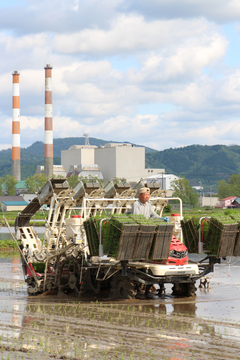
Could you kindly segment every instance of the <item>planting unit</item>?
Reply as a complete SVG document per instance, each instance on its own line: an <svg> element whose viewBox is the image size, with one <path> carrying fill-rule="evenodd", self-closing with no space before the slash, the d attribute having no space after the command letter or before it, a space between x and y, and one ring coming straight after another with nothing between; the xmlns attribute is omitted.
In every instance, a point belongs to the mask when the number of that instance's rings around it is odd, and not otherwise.
<svg viewBox="0 0 240 360"><path fill-rule="evenodd" d="M130 214L132 205L137 196L137 191L144 185L141 181L133 190L128 183L114 185L110 181L103 190L98 183L88 183L84 184L80 181L75 189L71 190L66 179L51 179L43 187L36 196L17 217L15 223L15 235L11 234L16 242L20 242L19 249L21 254L24 275L29 294L37 294L49 291L75 292L78 297L91 296L122 298L133 298L144 292L147 297L151 288L154 283L159 295L164 291L164 284L169 283L173 284L173 295L195 296L195 282L212 271L215 263L220 263L221 258L217 256L206 256L200 263L195 263L188 260L187 249L182 242L181 224L182 216L182 208L180 198L180 214L172 215L169 223L168 218L148 219ZM48 205L49 209L44 239L40 240L37 233L30 224L30 218L44 205ZM165 191L150 186L151 194L150 202L161 215L164 207L168 202Z"/></svg>

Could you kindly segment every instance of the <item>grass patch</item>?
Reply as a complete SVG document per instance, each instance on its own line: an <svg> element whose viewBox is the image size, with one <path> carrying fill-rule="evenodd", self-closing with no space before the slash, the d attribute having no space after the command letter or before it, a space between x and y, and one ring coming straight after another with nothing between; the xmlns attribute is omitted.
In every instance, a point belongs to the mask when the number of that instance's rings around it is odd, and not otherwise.
<svg viewBox="0 0 240 360"><path fill-rule="evenodd" d="M11 250L15 251L19 249L18 248L14 240L0 240L0 251L7 250ZM20 241L18 242L19 246L21 244Z"/></svg>

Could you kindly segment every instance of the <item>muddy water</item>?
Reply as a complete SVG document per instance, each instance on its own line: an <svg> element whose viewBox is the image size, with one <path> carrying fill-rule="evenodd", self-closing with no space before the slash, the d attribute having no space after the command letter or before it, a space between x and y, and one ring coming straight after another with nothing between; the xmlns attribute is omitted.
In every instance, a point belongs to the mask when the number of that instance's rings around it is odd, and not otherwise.
<svg viewBox="0 0 240 360"><path fill-rule="evenodd" d="M171 296L171 286L166 287L166 294L159 298L154 298L150 300L106 301L92 299L85 301L66 295L55 295L28 297L21 270L20 257L5 255L0 261L0 359L135 359L167 359L171 360L188 359L240 359L240 261L232 257L231 262L215 266L215 272L210 275L210 287L206 289L197 289L197 298L175 298Z"/></svg>

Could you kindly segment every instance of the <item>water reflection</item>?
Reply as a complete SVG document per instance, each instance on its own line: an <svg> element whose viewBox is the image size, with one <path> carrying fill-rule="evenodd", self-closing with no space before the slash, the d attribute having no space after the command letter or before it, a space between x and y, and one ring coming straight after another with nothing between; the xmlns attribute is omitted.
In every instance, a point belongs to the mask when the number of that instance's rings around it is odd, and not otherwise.
<svg viewBox="0 0 240 360"><path fill-rule="evenodd" d="M239 344L240 338L240 325L229 318L224 322L226 307L229 306L229 310L232 315L235 307L238 316L235 320L239 319L239 294L236 296L236 287L226 283L228 272L216 272L217 287L211 288L206 292L202 289L197 291L197 298L177 298L167 295L156 300L102 301L85 301L69 296L39 296L31 297L27 296L26 286L23 280L19 254L14 256L6 256L0 260L1 281L0 286L0 335L4 341L19 341L23 348L36 353L37 358L44 358L45 354L53 354L59 358L60 356L91 359L104 358L104 352L109 352L112 356L116 353L121 358L120 354L128 353L128 360L131 350L135 351L131 359L148 358L151 349L155 357L161 359L158 353L159 349L167 354L166 358L177 358L186 359L189 354L190 349L201 352L204 345L209 349L215 348L219 349L230 341L234 344ZM231 272L232 280L239 281L239 268ZM223 352L223 357L230 358ZM217 295L220 291L221 298Z"/></svg>
<svg viewBox="0 0 240 360"><path fill-rule="evenodd" d="M173 300L172 304L173 310L170 315L189 316L195 317L196 315L197 306L195 302L183 302L185 303L175 301Z"/></svg>

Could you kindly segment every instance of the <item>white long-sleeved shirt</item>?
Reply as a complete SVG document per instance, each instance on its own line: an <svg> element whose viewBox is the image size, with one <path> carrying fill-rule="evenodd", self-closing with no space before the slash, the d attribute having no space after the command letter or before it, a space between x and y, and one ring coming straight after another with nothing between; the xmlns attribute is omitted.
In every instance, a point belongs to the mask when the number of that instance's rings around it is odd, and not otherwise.
<svg viewBox="0 0 240 360"><path fill-rule="evenodd" d="M140 214L145 216L147 218L159 218L160 216L154 211L153 210L151 205L148 201L146 204L144 204L138 199L137 201L133 203L132 208L132 214L140 215Z"/></svg>

